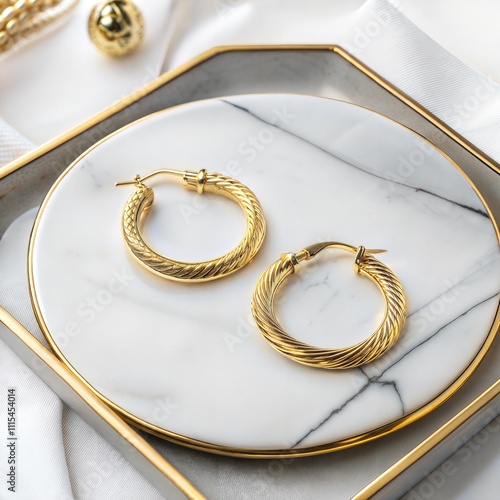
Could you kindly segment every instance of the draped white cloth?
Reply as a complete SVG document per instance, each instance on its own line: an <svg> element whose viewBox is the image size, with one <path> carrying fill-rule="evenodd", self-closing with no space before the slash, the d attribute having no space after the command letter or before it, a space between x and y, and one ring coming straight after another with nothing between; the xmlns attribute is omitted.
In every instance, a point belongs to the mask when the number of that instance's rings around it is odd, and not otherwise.
<svg viewBox="0 0 500 500"><path fill-rule="evenodd" d="M457 130L495 159L500 162L500 68L496 59L500 36L495 23L500 13L500 5L492 0L486 0L479 5L464 1L394 0L395 7L383 0L260 0L182 0L167 2L156 0L136 0L145 17L147 32L145 43L137 53L126 59L110 59L97 52L86 35L86 20L94 1L82 0L63 26L0 60L0 165L5 164L84 120L101 109L150 81L163 71L176 66L213 46L221 45L293 43L340 44ZM15 386L18 397L18 433L22 442L17 499L121 498L162 498L119 454L60 401L4 344L0 342L0 427L6 420L6 389ZM31 310L26 283L25 256L30 228L34 215L33 211L21 216L0 241L0 302L41 339ZM456 462L469 477L479 477L478 481L463 483L464 474L457 474L435 492L433 498L485 498L491 496L491 480L495 474L484 475L500 466L499 437L491 432L486 461L482 462L480 452L466 463ZM230 481L220 486L220 498L247 498ZM6 464L8 448L1 446L0 464ZM203 492L203 484L217 479L205 474L198 484ZM0 498L7 498L6 489L0 482ZM292 498L284 485L282 498Z"/></svg>

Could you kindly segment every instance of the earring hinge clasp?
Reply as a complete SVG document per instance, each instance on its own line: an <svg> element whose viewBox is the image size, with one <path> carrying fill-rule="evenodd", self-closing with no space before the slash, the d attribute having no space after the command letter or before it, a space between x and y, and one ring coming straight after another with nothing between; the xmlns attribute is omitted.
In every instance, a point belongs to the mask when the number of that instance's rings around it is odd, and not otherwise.
<svg viewBox="0 0 500 500"><path fill-rule="evenodd" d="M183 171L167 169L163 169L161 170L157 170L142 177L138 175L136 175L133 181L116 182L114 186L135 185L142 185L144 181L157 175L166 174L182 177L183 183L185 185L195 186L198 194L203 194L207 178L207 172L204 168L197 172L191 171Z"/></svg>
<svg viewBox="0 0 500 500"><path fill-rule="evenodd" d="M299 262L306 260L310 260L323 250L327 248L335 248L344 250L356 254L354 265L354 271L359 274L359 267L365 254L377 254L384 253L388 250L380 249L367 249L362 246L355 246L339 242L321 242L310 245L294 255L293 261L290 257L291 254L285 254L287 258L291 260L294 268L295 273L299 268Z"/></svg>

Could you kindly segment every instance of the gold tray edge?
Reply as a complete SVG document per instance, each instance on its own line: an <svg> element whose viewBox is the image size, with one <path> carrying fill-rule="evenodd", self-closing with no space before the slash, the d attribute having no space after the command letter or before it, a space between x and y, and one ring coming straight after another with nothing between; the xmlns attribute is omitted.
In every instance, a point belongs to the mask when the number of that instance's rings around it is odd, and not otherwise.
<svg viewBox="0 0 500 500"><path fill-rule="evenodd" d="M113 115L181 75L200 64L220 54L231 52L287 50L331 51L337 54L414 110L494 171L500 174L500 164L479 149L433 114L421 106L417 102L341 47L337 45L295 45L240 45L215 47L205 52L183 64L161 75L138 90L101 111L75 127L29 152L10 163L0 168L0 180L21 167L45 154Z"/></svg>
<svg viewBox="0 0 500 500"><path fill-rule="evenodd" d="M354 496L351 500L368 500L378 493L404 471L414 464L423 457L466 422L471 417L490 403L500 394L500 379L463 409L403 457Z"/></svg>

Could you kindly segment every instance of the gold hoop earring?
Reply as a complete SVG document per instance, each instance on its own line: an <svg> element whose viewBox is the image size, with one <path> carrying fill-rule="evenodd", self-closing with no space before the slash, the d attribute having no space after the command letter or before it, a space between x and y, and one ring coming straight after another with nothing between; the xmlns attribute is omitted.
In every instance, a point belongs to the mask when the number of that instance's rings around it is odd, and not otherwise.
<svg viewBox="0 0 500 500"><path fill-rule="evenodd" d="M291 253L285 254L265 271L258 282L253 295L252 312L258 328L268 343L279 352L291 359L304 365L329 369L347 369L366 364L378 358L394 345L398 339L406 321L406 299L401 283L395 275L386 265L374 258L372 254L385 252L385 250L367 250L362 246L356 247L336 242L325 242L312 245L295 254ZM382 292L386 303L384 319L374 333L366 339L349 347L334 349L321 348L307 344L296 339L283 330L276 316L273 303L277 291L286 278L298 271L300 262L308 260L314 257L325 248L339 248L356 254L354 265L354 271L373 280Z"/></svg>
<svg viewBox="0 0 500 500"><path fill-rule="evenodd" d="M203 169L198 172L169 170L158 170L141 178L138 174L133 182L126 182L116 183L117 186L135 184L136 190L128 200L123 211L122 224L122 230L127 246L138 261L154 273L171 280L189 282L199 282L221 278L238 270L252 260L262 244L265 235L266 227L263 211L259 202L251 190L236 180L218 173L208 173ZM172 259L158 253L154 250L144 241L139 228L142 215L154 202L154 193L152 189L143 184L145 180L160 174L168 174L181 176L185 187L196 190L201 195L206 191L226 196L239 204L245 213L247 220L246 232L240 243L232 250L219 258L198 262L185 262Z"/></svg>

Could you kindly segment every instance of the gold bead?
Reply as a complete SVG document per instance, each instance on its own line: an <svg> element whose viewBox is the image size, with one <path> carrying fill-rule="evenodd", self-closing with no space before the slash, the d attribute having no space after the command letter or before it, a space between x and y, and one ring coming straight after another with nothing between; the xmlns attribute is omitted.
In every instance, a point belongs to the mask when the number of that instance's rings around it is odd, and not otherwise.
<svg viewBox="0 0 500 500"><path fill-rule="evenodd" d="M125 55L135 50L141 44L144 34L144 21L141 13L134 3L129 0L107 0L102 1L95 5L90 14L88 25L88 29L91 40L97 48L108 55L117 56Z"/></svg>
<svg viewBox="0 0 500 500"><path fill-rule="evenodd" d="M8 34L12 35L16 33L19 27L19 25L17 19L11 19L6 25L5 31L6 30Z"/></svg>
<svg viewBox="0 0 500 500"><path fill-rule="evenodd" d="M0 47L2 47L8 43L9 37L5 31L0 31Z"/></svg>
<svg viewBox="0 0 500 500"><path fill-rule="evenodd" d="M11 7L6 7L0 14L0 29L3 29L7 22L12 19L15 15L15 10Z"/></svg>
<svg viewBox="0 0 500 500"><path fill-rule="evenodd" d="M14 5L13 7L18 11L23 11L27 6L27 1L25 0L18 0Z"/></svg>
<svg viewBox="0 0 500 500"><path fill-rule="evenodd" d="M2 21L6 22L13 18L15 15L15 9L11 6L9 6L2 11L0 15L0 22Z"/></svg>

